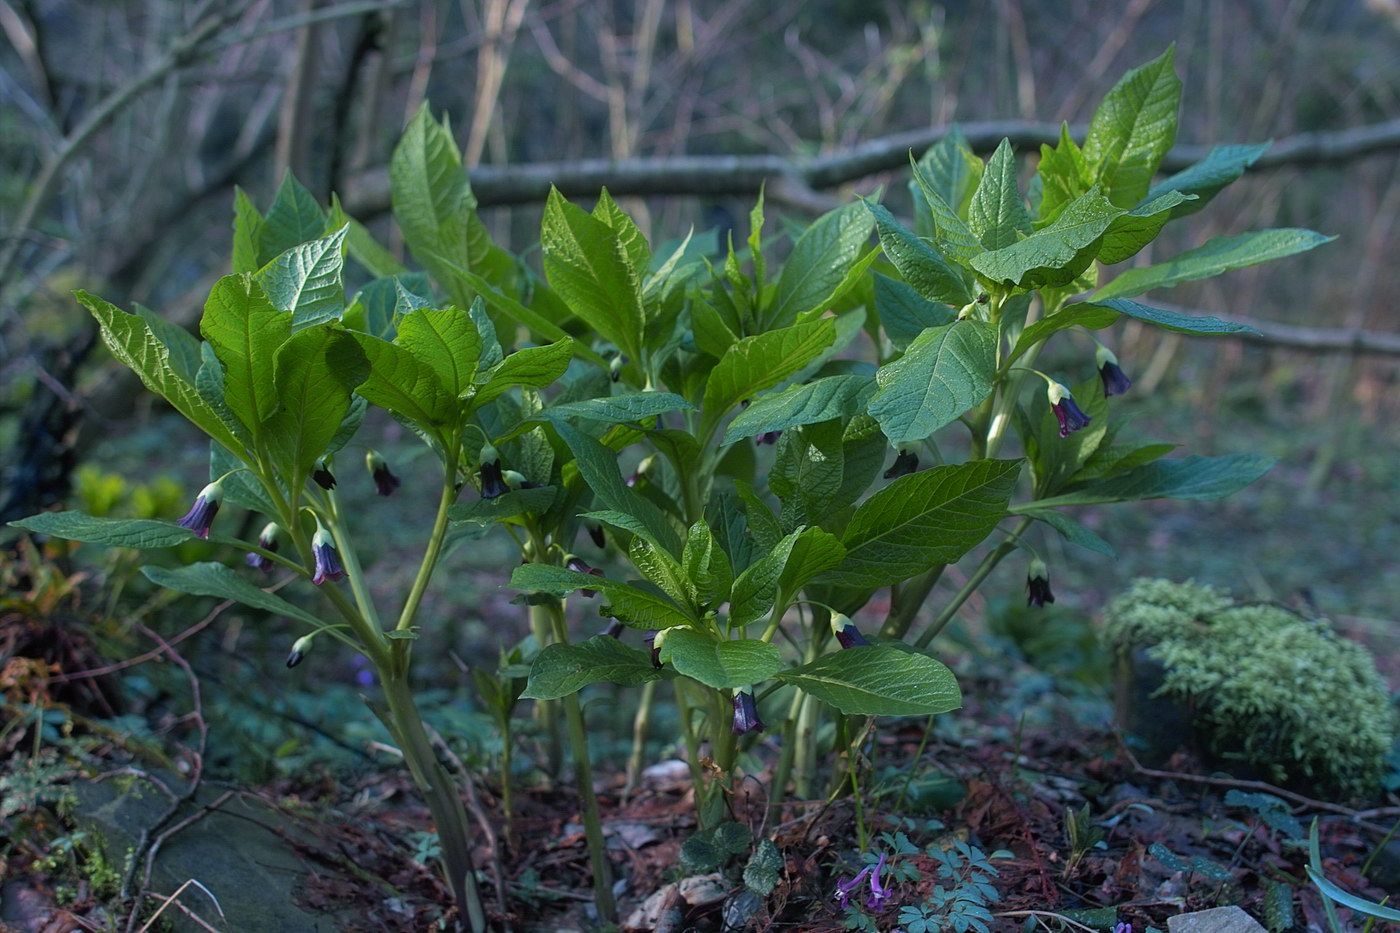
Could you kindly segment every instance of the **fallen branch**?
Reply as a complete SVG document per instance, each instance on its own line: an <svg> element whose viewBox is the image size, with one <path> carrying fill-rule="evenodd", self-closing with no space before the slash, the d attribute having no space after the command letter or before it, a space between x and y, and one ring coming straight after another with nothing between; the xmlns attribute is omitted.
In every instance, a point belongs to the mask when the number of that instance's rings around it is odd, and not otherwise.
<svg viewBox="0 0 1400 933"><path fill-rule="evenodd" d="M1326 328L1286 324L1235 315L1226 314L1230 321L1253 327L1259 334L1242 333L1233 335L1244 339L1252 344L1322 353L1343 352L1400 357L1400 333L1377 332L1354 328ZM1152 306L1192 316L1204 316L1207 312L1150 300Z"/></svg>
<svg viewBox="0 0 1400 933"><path fill-rule="evenodd" d="M473 190L481 207L543 202L552 184L568 196L593 196L604 186L615 196L679 195L716 196L754 195L765 182L771 185L781 180L798 191L815 192L907 166L909 151L920 153L950 132L946 126L896 134L808 159L769 155L721 156L687 156L664 158L596 159L497 166L479 164L470 172ZM1400 119L1331 133L1305 133L1280 139L1252 165L1251 171L1344 162L1380 152L1400 150ZM963 124L960 128L974 150L988 153L1005 137L1022 151L1058 141L1060 126L1048 123L1001 121ZM348 211L364 219L389 210L388 169L378 167L351 180L345 199ZM1175 172L1203 159L1212 147L1185 145L1174 147L1162 163L1162 171ZM1084 127L1076 127L1073 132L1082 140Z"/></svg>

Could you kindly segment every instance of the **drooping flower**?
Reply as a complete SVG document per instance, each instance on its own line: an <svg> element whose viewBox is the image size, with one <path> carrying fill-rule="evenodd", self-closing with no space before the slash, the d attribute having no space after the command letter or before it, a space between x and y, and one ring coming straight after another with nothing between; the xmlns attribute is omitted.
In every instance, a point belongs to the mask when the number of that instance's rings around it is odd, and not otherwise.
<svg viewBox="0 0 1400 933"><path fill-rule="evenodd" d="M830 623L833 633L843 649L847 649L859 646L866 646L870 643L849 617L842 613L833 613Z"/></svg>
<svg viewBox="0 0 1400 933"><path fill-rule="evenodd" d="M626 356L620 353L613 356L609 361L609 371L611 381L615 383L620 381L622 370L628 361Z"/></svg>
<svg viewBox="0 0 1400 933"><path fill-rule="evenodd" d="M1096 350L1096 361L1104 388L1104 395L1107 397L1124 394L1133 384L1119 365L1115 354L1101 343Z"/></svg>
<svg viewBox="0 0 1400 933"><path fill-rule="evenodd" d="M566 568L575 572L589 574L600 577L605 577L604 572L600 569L592 567L575 555L568 555L565 564ZM593 598L598 594L595 589L579 589L580 594L586 598Z"/></svg>
<svg viewBox="0 0 1400 933"><path fill-rule="evenodd" d="M609 636L620 640L622 634L625 629L624 623L614 618L600 634Z"/></svg>
<svg viewBox="0 0 1400 933"><path fill-rule="evenodd" d="M314 635L306 635L297 639L294 643L285 665L290 669L295 667L300 664L313 645L313 641Z"/></svg>
<svg viewBox="0 0 1400 933"><path fill-rule="evenodd" d="M882 912L886 902L892 894L891 889L882 885L880 878L880 874L886 862L887 857L886 853L881 853L877 862L873 868L870 878L870 894L866 902L867 908L875 912Z"/></svg>
<svg viewBox="0 0 1400 933"><path fill-rule="evenodd" d="M629 488L633 488L647 476L651 469L654 461L654 455L649 455L638 463L636 470L627 479L625 483Z"/></svg>
<svg viewBox="0 0 1400 933"><path fill-rule="evenodd" d="M524 475L517 471L508 469L502 471L502 477L503 481L509 490L539 488L537 484L530 482Z"/></svg>
<svg viewBox="0 0 1400 933"><path fill-rule="evenodd" d="M919 463L917 455L911 448L901 447L898 452L895 461L883 474L884 479L894 479L917 471Z"/></svg>
<svg viewBox="0 0 1400 933"><path fill-rule="evenodd" d="M1027 585L1027 605L1031 607L1042 607L1047 603L1055 603L1055 598L1050 587L1048 576L1048 570L1044 562L1038 557L1033 559L1028 570Z"/></svg>
<svg viewBox="0 0 1400 933"><path fill-rule="evenodd" d="M497 498L510 490L504 480L502 463L495 447L487 443L480 451L480 468L481 496L485 499Z"/></svg>
<svg viewBox="0 0 1400 933"><path fill-rule="evenodd" d="M318 460L311 475L314 482L322 488L328 491L336 487L336 481L334 476L325 460Z"/></svg>
<svg viewBox="0 0 1400 933"><path fill-rule="evenodd" d="M733 717L732 730L735 735L741 735L753 731L762 731L765 727L758 714L753 694L749 691L740 690L735 692L733 700Z"/></svg>
<svg viewBox="0 0 1400 933"><path fill-rule="evenodd" d="M264 526L259 536L258 546L266 551L277 552L279 548L278 536L280 529L276 523L270 522ZM244 558L249 567L253 567L265 573L271 573L275 562L266 555L256 552L248 552Z"/></svg>
<svg viewBox="0 0 1400 933"><path fill-rule="evenodd" d="M652 666L656 669L661 669L663 665L660 659L661 643L663 632L659 631L650 631L643 638L644 643L647 645L650 655Z"/></svg>
<svg viewBox="0 0 1400 933"><path fill-rule="evenodd" d="M590 538L596 546L601 549L606 546L606 538L604 530L602 526L598 524L587 523L586 527Z"/></svg>
<svg viewBox="0 0 1400 933"><path fill-rule="evenodd" d="M1079 408L1068 388L1061 384L1052 380L1049 385L1047 395L1053 411L1059 423L1059 435L1063 438L1087 426L1093 420Z"/></svg>
<svg viewBox="0 0 1400 933"><path fill-rule="evenodd" d="M177 524L188 529L201 538L208 538L212 522L219 510L223 495L220 482L216 481L205 486L188 512L181 518L177 520Z"/></svg>
<svg viewBox="0 0 1400 933"><path fill-rule="evenodd" d="M782 433L781 429L764 433L757 436L755 440L756 445L761 446L766 444L771 445L775 445Z"/></svg>
<svg viewBox="0 0 1400 933"><path fill-rule="evenodd" d="M315 563L312 584L319 586L326 582L342 579L346 572L339 558L331 536L324 528L319 526L312 540L312 547Z"/></svg>
<svg viewBox="0 0 1400 933"><path fill-rule="evenodd" d="M365 462L375 485L377 494L381 496L389 496L401 485L401 481L390 469L385 459L375 450L371 449L366 454Z"/></svg>

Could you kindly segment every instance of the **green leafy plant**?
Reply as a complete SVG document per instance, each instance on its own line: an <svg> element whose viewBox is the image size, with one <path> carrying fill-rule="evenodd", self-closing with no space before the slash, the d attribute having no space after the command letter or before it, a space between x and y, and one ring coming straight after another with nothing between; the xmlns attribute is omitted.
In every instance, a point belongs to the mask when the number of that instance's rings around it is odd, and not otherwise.
<svg viewBox="0 0 1400 933"><path fill-rule="evenodd" d="M46 513L17 523L33 532L125 547L159 550L197 538L248 553L251 566L288 575L321 595L315 605L218 560L143 569L155 583L190 594L236 600L307 626L288 661L302 664L317 639L337 639L366 657L382 689L371 705L396 741L434 817L449 885L474 931L486 925L470 859L468 819L419 717L410 669L423 595L450 541L502 527L524 559L512 575L538 648L520 698L535 700L554 769L566 735L580 793L600 914L615 913L578 691L595 682L647 687L640 722L661 681L675 691L704 833L723 827L739 754L766 728L783 739L771 796L815 793L822 718L834 709L838 736L860 733L844 717L941 714L961 705L958 683L928 645L1000 562L1018 549L1036 556L1027 532L1038 522L1091 551L1113 548L1062 510L1076 506L1164 497L1213 500L1256 480L1271 462L1255 455L1160 460L1172 447L1123 439L1108 399L1130 384L1115 356L1100 344L1088 378L1055 378L1032 367L1044 344L1065 330L1100 331L1125 317L1181 333L1213 335L1246 329L1214 318L1191 318L1133 301L1140 294L1313 248L1328 238L1300 229L1222 236L1161 263L1133 268L1100 285L1101 270L1134 257L1170 221L1196 211L1257 158L1263 147L1220 147L1200 164L1154 184L1155 171L1174 139L1180 91L1171 50L1123 78L1096 113L1082 148L1067 134L1043 149L1027 201L1009 141L984 163L955 132L912 162L913 230L882 204L862 199L824 215L793 237L785 262L774 263L760 196L747 242L714 265L689 238L660 255L605 190L590 211L551 192L539 241L543 275L490 240L449 128L424 109L409 123L389 165L394 218L421 273L410 271L333 201L327 211L290 176L264 214L240 190L235 205L233 273L214 284L196 338L142 308L133 314L79 291L111 351L211 439L211 482L180 522ZM419 568L393 615L376 606L336 485L337 460L373 404L413 430L441 464L441 485ZM997 533L1003 535L924 631L910 628L943 571ZM617 624L605 634L575 641L566 623L566 601L576 594ZM215 515L226 503L259 512L268 523L256 542L214 532ZM585 529L629 566L608 576L577 555ZM861 632L851 617L888 586L892 605L878 632ZM945 463L936 435L946 429L969 432L970 460ZM1048 571L1037 558L1030 575L1032 603L1053 601ZM654 633L650 652L622 642L627 628ZM347 259L368 279L356 293L344 291ZM394 492L383 460L370 462L380 492ZM499 690L498 709L510 712L514 688ZM1024 456L1002 452L1014 435Z"/></svg>

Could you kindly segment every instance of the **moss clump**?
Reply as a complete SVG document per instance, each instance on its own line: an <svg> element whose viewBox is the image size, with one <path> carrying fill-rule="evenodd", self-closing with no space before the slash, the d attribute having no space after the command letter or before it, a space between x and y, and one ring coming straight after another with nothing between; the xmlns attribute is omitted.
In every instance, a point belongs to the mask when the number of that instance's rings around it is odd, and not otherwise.
<svg viewBox="0 0 1400 933"><path fill-rule="evenodd" d="M1241 761L1279 783L1306 783L1343 796L1374 793L1397 730L1397 715L1368 650L1334 633L1326 620L1309 620L1276 605L1238 604L1207 586L1140 579L1105 609L1103 641L1115 654L1125 658L1138 647L1166 668L1164 683L1153 695L1170 697L1193 709L1193 722L1214 756Z"/></svg>

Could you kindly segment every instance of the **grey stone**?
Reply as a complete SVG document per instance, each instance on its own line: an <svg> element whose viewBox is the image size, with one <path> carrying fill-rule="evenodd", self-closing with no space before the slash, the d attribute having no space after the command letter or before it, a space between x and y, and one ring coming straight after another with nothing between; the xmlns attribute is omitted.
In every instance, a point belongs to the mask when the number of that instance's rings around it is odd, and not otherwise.
<svg viewBox="0 0 1400 933"><path fill-rule="evenodd" d="M748 888L743 888L727 899L722 910L723 929L728 933L736 933L747 929L754 916L763 904L765 900Z"/></svg>
<svg viewBox="0 0 1400 933"><path fill-rule="evenodd" d="M687 877L679 882L679 892L682 899L692 907L699 907L721 902L727 896L730 887L722 874L717 872L711 874Z"/></svg>
<svg viewBox="0 0 1400 933"><path fill-rule="evenodd" d="M1227 906L1173 916L1168 919L1168 933L1268 933L1261 924L1238 906Z"/></svg>
<svg viewBox="0 0 1400 933"><path fill-rule="evenodd" d="M151 893L168 897L192 878L217 899L218 907L194 884L187 886L178 901L216 929L232 931L277 930L286 933L331 933L341 928L340 918L298 906L298 895L310 871L291 841L311 842L310 836L267 803L242 795L231 798L164 841L155 858L150 884ZM75 783L69 788L76 800L72 819L95 840L108 864L122 870L144 831L153 826L169 807L169 799L145 778L118 777L96 782ZM223 791L206 786L166 824L172 826L215 802ZM179 933L202 929L173 905L162 914ZM286 833L286 840L267 827L276 827ZM181 786L179 778L170 778L173 787ZM316 872L327 875L324 864Z"/></svg>

